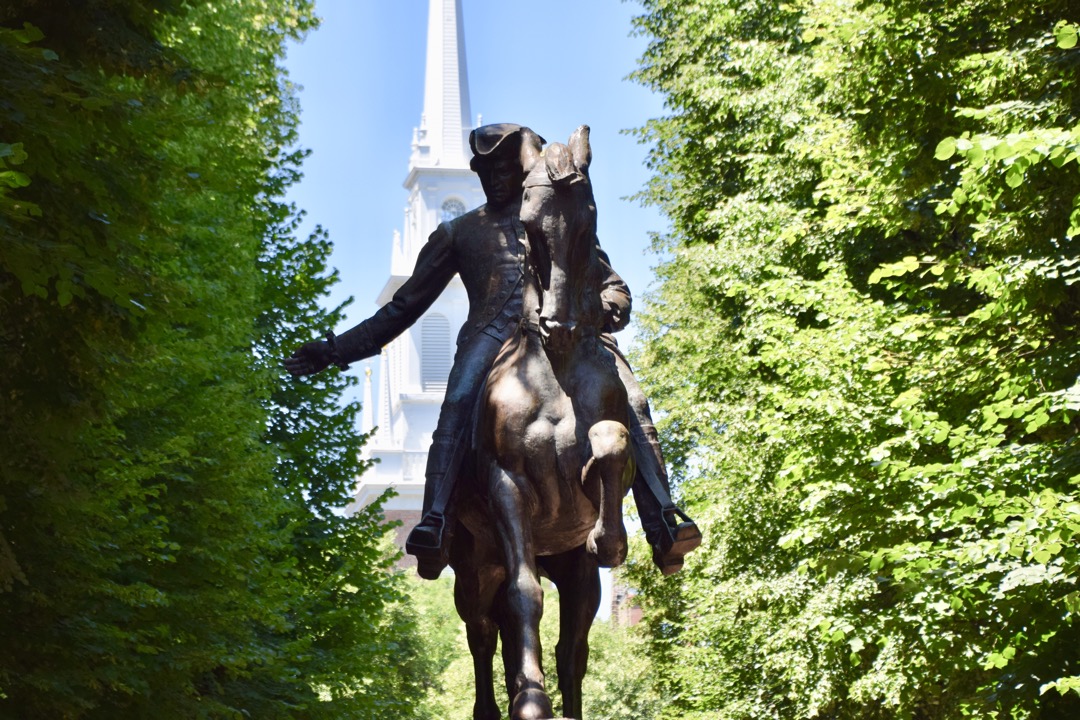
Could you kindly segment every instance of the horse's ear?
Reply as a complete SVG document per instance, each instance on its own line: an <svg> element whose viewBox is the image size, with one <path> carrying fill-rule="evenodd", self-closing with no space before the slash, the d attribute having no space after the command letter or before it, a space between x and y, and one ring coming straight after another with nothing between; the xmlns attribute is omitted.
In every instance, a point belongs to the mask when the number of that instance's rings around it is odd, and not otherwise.
<svg viewBox="0 0 1080 720"><path fill-rule="evenodd" d="M546 165L545 169L549 178L553 183L560 184L580 178L580 174L575 165L571 151L568 147L559 143L555 143L546 148L543 159Z"/></svg>
<svg viewBox="0 0 1080 720"><path fill-rule="evenodd" d="M592 156L589 138L590 134L590 128L586 125L581 125L571 135L568 143L572 156L574 164L581 173L588 176L588 171Z"/></svg>
<svg viewBox="0 0 1080 720"><path fill-rule="evenodd" d="M521 158L522 168L525 174L529 173L540 159L542 154L543 139L529 128L522 128L521 133Z"/></svg>

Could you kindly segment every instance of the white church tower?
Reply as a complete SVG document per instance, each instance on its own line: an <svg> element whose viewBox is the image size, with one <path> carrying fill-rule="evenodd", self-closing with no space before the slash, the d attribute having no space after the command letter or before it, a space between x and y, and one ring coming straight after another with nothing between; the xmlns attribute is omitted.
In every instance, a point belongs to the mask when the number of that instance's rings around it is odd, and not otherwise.
<svg viewBox="0 0 1080 720"><path fill-rule="evenodd" d="M427 456L454 354L456 337L468 314L468 299L461 280L456 276L437 301L413 327L389 344L382 352L377 418L373 417L371 373L367 373L364 386L362 430L377 428L365 451L378 462L361 477L354 500L359 508L369 503L391 486L398 492L385 506L387 520L403 520L398 532L399 546L420 517ZM413 270L420 249L439 224L485 202L478 178L469 168L468 135L473 128L468 89L461 0L430 0L429 5L423 114L414 133L404 186L408 193L403 232L394 232L390 276L377 299L379 306L389 302Z"/></svg>

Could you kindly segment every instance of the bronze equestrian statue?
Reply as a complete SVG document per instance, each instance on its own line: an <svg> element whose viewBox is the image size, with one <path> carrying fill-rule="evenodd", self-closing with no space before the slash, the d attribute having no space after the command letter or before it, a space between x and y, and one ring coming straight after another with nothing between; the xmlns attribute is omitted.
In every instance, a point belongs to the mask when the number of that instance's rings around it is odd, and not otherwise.
<svg viewBox="0 0 1080 720"><path fill-rule="evenodd" d="M544 140L526 126L504 123L479 127L470 134L471 168L478 174L486 196L486 205L439 225L420 252L412 275L380 311L346 332L302 345L284 364L293 375L314 374L333 364L345 369L349 363L371 357L420 318L457 273L461 277L470 301L469 315L457 338L457 349L427 462L423 517L407 538L406 550L417 557L419 575L433 580L448 563L449 537L454 526L452 501L479 390L504 342L512 335L522 314L525 231L519 218L523 182L531 158L539 156ZM683 556L700 544L701 535L693 521L671 501L666 470L647 401L611 333L622 329L630 322L631 294L597 245L605 275L601 282L601 296L605 317L603 343L611 353L628 396L631 440L638 470L632 489L646 537L653 548L653 561L664 574L672 574L682 568Z"/></svg>
<svg viewBox="0 0 1080 720"><path fill-rule="evenodd" d="M662 460L646 400L610 333L628 323L631 297L596 241L596 209L588 174L591 153L587 127L577 129L567 145L556 144L541 152L543 140L526 127L505 124L478 128L469 139L488 204L440 226L420 253L414 275L375 316L340 336L305 344L285 362L289 371L298 376L367 357L418 319L455 274L460 273L470 298L470 316L458 339L458 349L429 459L424 519L410 535L406 550L417 556L420 575L436 578L448 562L455 569L455 603L465 624L476 676L474 720L504 718L495 699L492 660L500 637L511 720L553 717L544 681L538 631L543 602L539 574L550 576L560 592L560 635L556 656L564 715L581 718L581 688L588 656L587 636L600 602L599 567L617 567L626 557L626 535L621 512L622 497L632 485L655 564L667 575L681 568L683 555L701 543L697 526L671 502Z"/></svg>

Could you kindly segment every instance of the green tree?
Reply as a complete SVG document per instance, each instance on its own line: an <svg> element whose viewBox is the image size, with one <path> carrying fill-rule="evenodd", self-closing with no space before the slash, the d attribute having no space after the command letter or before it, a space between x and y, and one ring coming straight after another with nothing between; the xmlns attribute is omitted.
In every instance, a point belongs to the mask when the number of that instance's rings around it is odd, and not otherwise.
<svg viewBox="0 0 1080 720"><path fill-rule="evenodd" d="M656 243L666 257L646 315L638 366L663 419L663 430L684 498L705 527L706 543L679 577L662 581L635 564L664 693L675 699L668 717L779 718L823 716L839 718L1070 717L1080 711L1080 638L1077 591L1080 514L1076 411L1080 408L1078 310L1077 64L1075 3L971 0L946 6L917 1L865 3L647 0L636 27L651 40L636 78L665 95L671 114L642 128L656 175L644 197L667 211L674 230Z"/></svg>
<svg viewBox="0 0 1080 720"><path fill-rule="evenodd" d="M302 383L284 379L279 358L317 328L335 325L340 315L318 309L336 275L325 269L330 245L324 233L297 239L298 212L280 199L298 175L303 153L294 150L298 108L281 64L287 38L300 39L316 22L306 0L205 3L90 0L84 3L7 2L0 10L0 356L0 668L0 717L399 717L408 712L407 695L392 695L409 670L382 660L390 629L380 611L401 597L384 550L378 505L350 518L338 514L361 467L354 406L338 407L347 380L335 373Z"/></svg>
<svg viewBox="0 0 1080 720"><path fill-rule="evenodd" d="M653 720L660 717L667 703L658 691L653 681L656 670L654 661L649 654L645 636L634 628L623 628L606 621L597 621L590 632L590 652L588 670L583 685L583 715L590 720Z"/></svg>

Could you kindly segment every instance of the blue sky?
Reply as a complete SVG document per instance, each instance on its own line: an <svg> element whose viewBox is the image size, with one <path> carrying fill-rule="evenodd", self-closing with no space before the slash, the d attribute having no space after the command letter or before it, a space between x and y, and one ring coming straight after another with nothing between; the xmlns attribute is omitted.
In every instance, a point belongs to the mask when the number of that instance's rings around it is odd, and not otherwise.
<svg viewBox="0 0 1080 720"><path fill-rule="evenodd" d="M428 0L320 0L316 5L323 24L301 44L291 47L286 62L292 80L302 86L301 145L314 151L304 165L304 179L289 195L308 214L309 228L317 222L328 229L335 248L331 263L342 275L331 302L354 296L346 329L378 309L374 301L389 275L392 232L402 227L406 193L401 184L405 177L413 129L419 122L422 108ZM643 164L647 149L622 132L664 112L660 98L627 78L645 47L645 39L632 36L631 18L641 10L636 3L617 0L462 0L472 111L486 122L515 122L532 127L550 141L565 141L577 124L591 125L594 156L592 174L599 215L597 232L615 267L639 298L651 283L656 259L649 251L649 231L664 231L667 221L656 211L624 198L641 190L650 175Z"/></svg>

